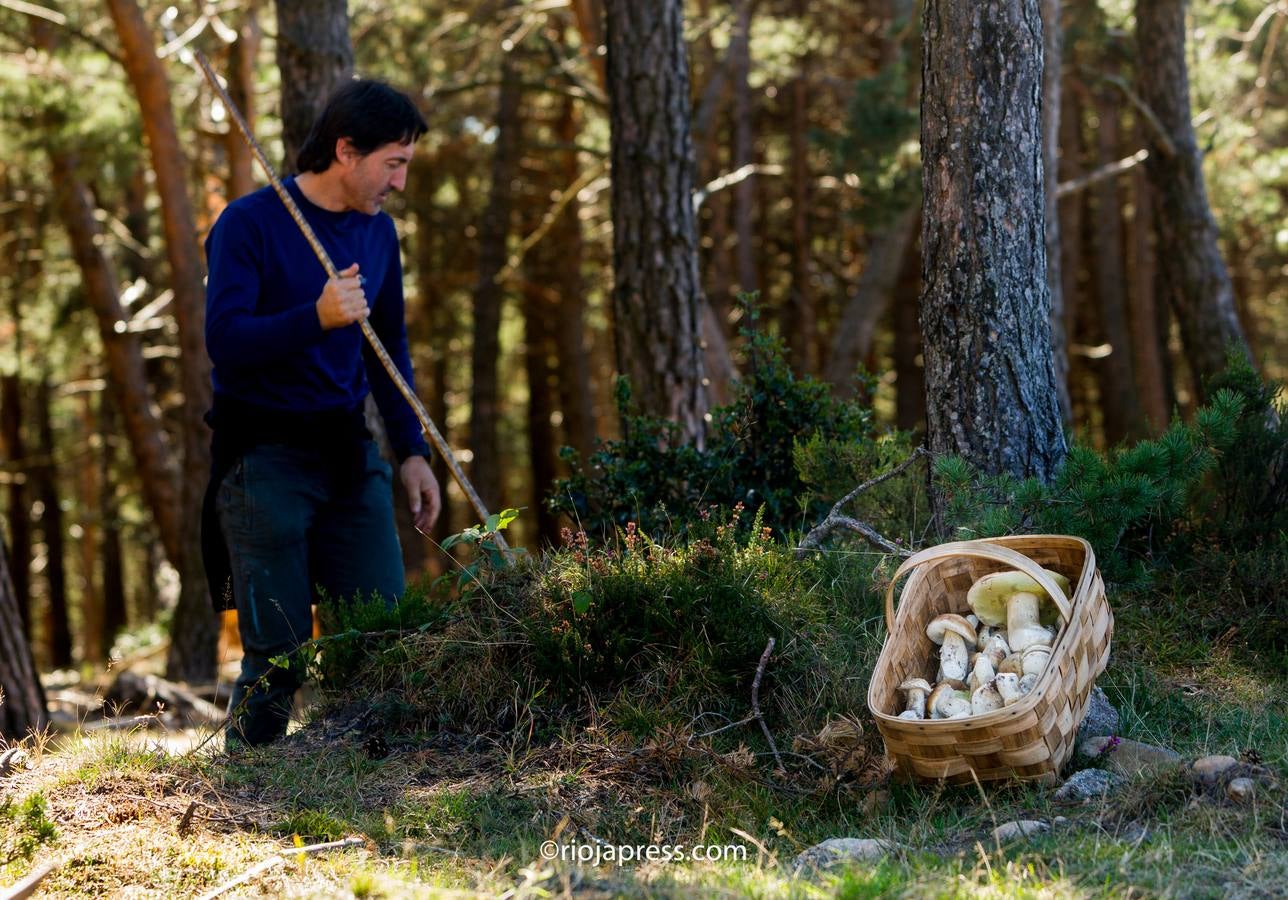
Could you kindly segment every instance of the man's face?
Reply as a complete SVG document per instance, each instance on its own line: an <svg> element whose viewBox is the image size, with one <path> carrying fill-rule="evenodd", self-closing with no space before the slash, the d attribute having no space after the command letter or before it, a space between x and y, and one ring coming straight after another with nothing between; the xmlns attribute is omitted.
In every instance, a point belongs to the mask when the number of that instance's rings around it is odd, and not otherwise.
<svg viewBox="0 0 1288 900"><path fill-rule="evenodd" d="M383 145L365 156L361 156L349 146L341 150L340 159L343 166L342 178L348 206L369 215L376 214L391 191L404 189L408 166L414 152L413 142L401 143L392 142Z"/></svg>

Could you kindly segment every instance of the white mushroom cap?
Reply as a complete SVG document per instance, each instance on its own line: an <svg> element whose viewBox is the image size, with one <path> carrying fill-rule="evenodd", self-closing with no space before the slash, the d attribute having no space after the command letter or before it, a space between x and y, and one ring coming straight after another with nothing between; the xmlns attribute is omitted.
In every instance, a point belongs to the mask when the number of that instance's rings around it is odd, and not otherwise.
<svg viewBox="0 0 1288 900"><path fill-rule="evenodd" d="M970 714L970 697L966 692L958 690L946 683L940 683L932 692L928 701L928 709L930 713L930 718L935 719L955 718Z"/></svg>
<svg viewBox="0 0 1288 900"><path fill-rule="evenodd" d="M1003 708L1004 700L995 682L991 681L975 689L971 696L971 704L972 714L977 715Z"/></svg>
<svg viewBox="0 0 1288 900"><path fill-rule="evenodd" d="M940 645L944 644L947 633L954 633L960 636L968 648L974 648L977 643L977 635L974 629L966 619L959 615L950 613L938 615L926 628L926 634L935 644Z"/></svg>
<svg viewBox="0 0 1288 900"><path fill-rule="evenodd" d="M1008 706L1018 701L1022 696L1019 686L1019 675L1009 673L1000 673L994 678L994 683L1003 700L1003 705Z"/></svg>
<svg viewBox="0 0 1288 900"><path fill-rule="evenodd" d="M906 712L913 712L913 716L900 715L904 718L916 718L920 719L925 717L926 703L926 697L933 688L924 678L909 677L902 682L899 689L906 692Z"/></svg>
<svg viewBox="0 0 1288 900"><path fill-rule="evenodd" d="M1041 644L1032 644L1021 653L1021 663L1023 675L1039 675L1046 667L1051 656L1051 649L1049 645Z"/></svg>
<svg viewBox="0 0 1288 900"><path fill-rule="evenodd" d="M1037 674L1025 674L1020 679L1019 684L1019 688L1022 695L1030 693L1036 685L1039 677Z"/></svg>
<svg viewBox="0 0 1288 900"><path fill-rule="evenodd" d="M1039 598L1039 619L1044 624L1053 624L1059 619L1059 610L1043 588L1034 580L1024 573L1012 570L987 575L976 581L968 591L967 602L981 622L995 626L1005 625L1007 620L1007 600L1016 593L1031 593ZM1068 597L1071 584L1066 577L1051 570L1043 569Z"/></svg>

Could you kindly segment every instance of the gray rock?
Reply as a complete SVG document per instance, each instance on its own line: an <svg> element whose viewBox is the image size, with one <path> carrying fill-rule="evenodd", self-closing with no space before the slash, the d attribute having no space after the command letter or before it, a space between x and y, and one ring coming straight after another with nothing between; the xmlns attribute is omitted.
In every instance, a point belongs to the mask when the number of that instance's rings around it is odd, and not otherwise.
<svg viewBox="0 0 1288 900"><path fill-rule="evenodd" d="M1103 691L1099 686L1093 686L1090 696L1087 712L1079 728L1078 740L1088 737L1113 735L1117 734L1120 726L1120 716L1118 710L1112 705Z"/></svg>
<svg viewBox="0 0 1288 900"><path fill-rule="evenodd" d="M1119 787L1125 780L1119 775L1103 769L1088 768L1075 773L1056 791L1054 798L1058 800L1078 800L1085 801L1106 796Z"/></svg>
<svg viewBox="0 0 1288 900"><path fill-rule="evenodd" d="M1244 777L1232 779L1227 786L1227 796L1233 801L1242 803L1251 799L1255 792L1256 782L1252 779Z"/></svg>
<svg viewBox="0 0 1288 900"><path fill-rule="evenodd" d="M1176 752L1169 749L1131 740L1105 736L1087 738L1078 747L1079 752L1088 758L1102 762L1109 770L1121 775L1134 776L1147 771L1158 771L1183 765L1183 760Z"/></svg>
<svg viewBox="0 0 1288 900"><path fill-rule="evenodd" d="M897 849L896 845L886 840L863 838L832 838L815 845L802 852L796 857L793 867L793 874L798 874L810 870L821 870L847 863L880 860Z"/></svg>
<svg viewBox="0 0 1288 900"><path fill-rule="evenodd" d="M995 842L1002 843L1024 837L1028 837L1048 831L1051 826L1046 822L1035 820L1016 820L997 826L992 833Z"/></svg>

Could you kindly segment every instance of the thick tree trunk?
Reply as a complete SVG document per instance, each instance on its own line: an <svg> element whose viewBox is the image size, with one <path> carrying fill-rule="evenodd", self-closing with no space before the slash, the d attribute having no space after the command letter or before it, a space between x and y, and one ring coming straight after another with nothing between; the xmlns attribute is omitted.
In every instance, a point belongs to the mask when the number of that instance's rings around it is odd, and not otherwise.
<svg viewBox="0 0 1288 900"><path fill-rule="evenodd" d="M41 379L36 398L37 429L42 465L33 473L43 508L40 520L40 526L46 548L45 574L47 587L48 616L47 621L48 661L53 669L69 668L73 662L71 633L68 612L64 528L52 426L52 389L47 374Z"/></svg>
<svg viewBox="0 0 1288 900"><path fill-rule="evenodd" d="M297 154L330 94L353 75L353 52L348 29L347 0L275 0L277 20L276 58L281 75L281 110L283 129L284 160L280 172L289 174L297 171Z"/></svg>
<svg viewBox="0 0 1288 900"><path fill-rule="evenodd" d="M1062 290L1060 224L1057 190L1061 116L1062 44L1061 0L1040 0L1043 36L1042 113L1042 132L1044 187L1044 241L1047 264L1047 283L1050 296L1050 317L1054 377L1063 424L1070 425L1072 416L1068 387L1068 344L1064 326L1064 304Z"/></svg>
<svg viewBox="0 0 1288 900"><path fill-rule="evenodd" d="M178 681L211 681L215 675L215 653L218 628L208 591L200 553L200 509L210 468L209 434L202 418L211 403L210 364L204 348L205 304L201 258L196 236L192 203L187 191L186 158L178 139L167 76L155 50L155 43L135 0L108 0L109 11L115 24L127 73L143 113L142 118L160 199L163 230L174 298L172 306L179 334L181 383L184 399L180 414L183 448L179 561L181 591L173 622L166 671L167 678Z"/></svg>
<svg viewBox="0 0 1288 900"><path fill-rule="evenodd" d="M611 132L615 339L619 372L630 377L633 398L642 411L677 422L683 439L703 444L707 407L700 323L703 301L697 266L697 245L691 185L693 158L690 130L689 82L681 0L641 3L630 0L606 0Z"/></svg>
<svg viewBox="0 0 1288 900"><path fill-rule="evenodd" d="M1156 271L1159 300L1174 309L1200 400L1204 398L1204 379L1224 369L1228 349L1247 356L1249 352L1236 312L1231 283L1218 245L1216 224L1208 204L1200 152L1192 126L1186 55L1185 0L1136 0L1137 81L1141 97L1153 111L1173 147L1170 154L1153 133L1146 168L1152 182L1158 258L1168 261Z"/></svg>
<svg viewBox="0 0 1288 900"><path fill-rule="evenodd" d="M1040 106L1042 51L1038 0L1023 0L1016 4L979 5L958 0L927 0L924 17L922 140L924 190L922 328L925 347L929 447L933 452L959 454L985 472L1051 478L1067 453L1053 373L1046 274ZM941 499L935 496L936 512L942 515Z"/></svg>
<svg viewBox="0 0 1288 900"><path fill-rule="evenodd" d="M9 570L4 540L0 535L0 738L11 740L22 738L29 732L43 729L47 722L45 698L22 626Z"/></svg>
<svg viewBox="0 0 1288 900"><path fill-rule="evenodd" d="M25 635L31 635L31 620L30 565L32 556L31 513L28 485L30 468L22 432L21 380L18 373L0 377L0 458L15 466L8 489L8 528L12 561L10 570L15 599Z"/></svg>
<svg viewBox="0 0 1288 900"><path fill-rule="evenodd" d="M503 494L501 449L498 434L500 403L497 372L500 352L499 331L504 289L495 279L506 263L514 192L513 184L518 168L522 124L520 110L522 92L513 51L503 54L489 195L479 228L479 278L474 290L471 366L470 449L473 455L471 470L472 481L485 506L491 510Z"/></svg>

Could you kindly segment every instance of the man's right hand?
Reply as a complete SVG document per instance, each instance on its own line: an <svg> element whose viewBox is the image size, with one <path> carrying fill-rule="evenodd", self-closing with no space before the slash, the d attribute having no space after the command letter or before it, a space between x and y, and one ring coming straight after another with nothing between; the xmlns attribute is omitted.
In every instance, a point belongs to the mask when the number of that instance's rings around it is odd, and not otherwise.
<svg viewBox="0 0 1288 900"><path fill-rule="evenodd" d="M355 263L338 273L338 277L328 280L321 295L316 303L317 314L323 330L327 330L344 327L364 319L369 315L369 309L358 273L359 265Z"/></svg>

